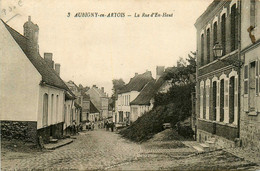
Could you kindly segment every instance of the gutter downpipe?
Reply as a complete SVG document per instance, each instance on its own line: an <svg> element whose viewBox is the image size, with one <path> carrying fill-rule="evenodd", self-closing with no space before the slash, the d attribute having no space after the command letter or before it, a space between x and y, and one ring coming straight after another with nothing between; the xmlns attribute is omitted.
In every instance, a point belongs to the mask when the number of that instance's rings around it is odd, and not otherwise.
<svg viewBox="0 0 260 171"><path fill-rule="evenodd" d="M241 108L241 69L244 61L241 60L241 0L238 0L238 56L239 60L238 73L238 127L237 138L240 139L240 120L241 110L240 112ZM239 146L241 145L239 142Z"/></svg>

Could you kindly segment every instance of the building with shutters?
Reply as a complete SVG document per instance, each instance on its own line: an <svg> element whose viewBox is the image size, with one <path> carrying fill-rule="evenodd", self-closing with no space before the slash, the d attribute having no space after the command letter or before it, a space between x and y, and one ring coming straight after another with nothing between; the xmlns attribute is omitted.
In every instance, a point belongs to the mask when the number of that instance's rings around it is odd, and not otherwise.
<svg viewBox="0 0 260 171"><path fill-rule="evenodd" d="M140 93L141 91L149 82L154 80L152 76L151 71L146 71L145 73L141 74L135 73L135 75L134 77L130 79L129 83L127 84L119 91L117 101L116 99L115 106L115 112L113 116L113 120L115 123L126 124L130 124L130 121L136 117L132 116L131 115L131 111L130 102L134 100Z"/></svg>
<svg viewBox="0 0 260 171"><path fill-rule="evenodd" d="M260 76L260 63L259 65L260 57L260 1L254 0L247 1L243 0L245 1L241 1L241 59L243 60L244 64L241 71L241 104L240 127L240 138L242 147L250 148L257 152L260 152L260 90L260 86L259 82Z"/></svg>
<svg viewBox="0 0 260 171"><path fill-rule="evenodd" d="M157 66L156 69L156 80L152 80L146 84L144 88L142 89L140 93L134 100L130 102L131 112L130 116L130 121L133 122L135 121L146 112L150 111L153 108L154 104L154 98L157 93L165 93L170 89L171 85L171 83L170 82L165 80L163 76L165 66Z"/></svg>
<svg viewBox="0 0 260 171"><path fill-rule="evenodd" d="M220 1L214 0L205 11L197 20L195 24L197 31L197 58L198 62L197 69L196 104L196 114L197 120L196 125L197 141L204 142L213 137L216 141L217 145L225 147L241 146L245 148L250 148L256 151L260 151L260 95L259 89L260 89L259 81L260 71L259 67L260 51L260 32L259 28L260 20L260 2L256 0L244 1L233 0L231 1ZM216 43L220 43L223 49L223 53L221 57L217 58L213 55L213 48Z"/></svg>
<svg viewBox="0 0 260 171"><path fill-rule="evenodd" d="M197 30L197 67L196 104L196 113L197 121L196 128L197 140L200 142L204 142L210 139L214 138L218 146L229 147L235 146L235 143L239 137L239 97L238 93L239 83L238 77L240 67L235 66L234 63L240 59L239 54L239 46L238 42L239 34L239 19L238 15L239 9L239 5L237 0L227 1L222 1L214 0L208 7L204 13L196 20L195 26ZM213 48L217 43L221 44L223 49L222 56L217 58L213 53Z"/></svg>

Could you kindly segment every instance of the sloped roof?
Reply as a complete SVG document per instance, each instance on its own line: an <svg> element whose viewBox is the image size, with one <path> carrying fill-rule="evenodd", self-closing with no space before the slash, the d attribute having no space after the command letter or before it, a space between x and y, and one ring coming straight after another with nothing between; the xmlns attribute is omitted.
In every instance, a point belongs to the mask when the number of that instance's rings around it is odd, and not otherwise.
<svg viewBox="0 0 260 171"><path fill-rule="evenodd" d="M106 97L106 95L103 91L102 93L102 90L96 87L92 87L99 95L101 97Z"/></svg>
<svg viewBox="0 0 260 171"><path fill-rule="evenodd" d="M148 83L147 84L142 90L138 96L131 102L130 101L130 105L150 105L150 101L158 91L162 85L163 85L165 81L163 77L161 77L156 81L151 81Z"/></svg>
<svg viewBox="0 0 260 171"><path fill-rule="evenodd" d="M90 102L90 113L99 113L99 111L92 102L91 100Z"/></svg>
<svg viewBox="0 0 260 171"><path fill-rule="evenodd" d="M74 95L69 89L64 82L57 74L53 68L49 67L45 61L40 55L38 52L32 52L28 50L27 49L27 44L29 40L18 32L5 23L2 19L1 21L2 21L9 32L14 39L21 48L27 57L31 62L40 74L41 74L42 78L42 83L57 87L68 91L70 92L70 94Z"/></svg>
<svg viewBox="0 0 260 171"><path fill-rule="evenodd" d="M74 85L76 87L77 91L79 91L79 87L71 80L68 80L70 81L64 83L68 86L70 86L71 84Z"/></svg>
<svg viewBox="0 0 260 171"><path fill-rule="evenodd" d="M131 79L128 84L125 85L122 90L119 91L119 94L128 92L132 91L136 91L140 92L149 81L153 81L154 80L150 71L146 71L145 73L136 75L135 77L131 78Z"/></svg>

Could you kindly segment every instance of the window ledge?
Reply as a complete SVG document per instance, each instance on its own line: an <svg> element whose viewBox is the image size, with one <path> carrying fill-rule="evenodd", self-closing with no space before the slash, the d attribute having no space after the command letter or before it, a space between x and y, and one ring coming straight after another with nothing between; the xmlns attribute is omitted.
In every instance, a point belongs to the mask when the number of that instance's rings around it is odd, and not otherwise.
<svg viewBox="0 0 260 171"><path fill-rule="evenodd" d="M201 118L199 118L197 119L203 121L208 122L215 123L220 125L232 127L237 128L237 125L233 123L226 123L218 121L214 121Z"/></svg>
<svg viewBox="0 0 260 171"><path fill-rule="evenodd" d="M238 126L233 123L227 123L216 121L216 123L220 125L227 126L235 128L238 128L236 127Z"/></svg>
<svg viewBox="0 0 260 171"><path fill-rule="evenodd" d="M247 112L248 116L257 116L259 112L255 111L247 111L246 114Z"/></svg>

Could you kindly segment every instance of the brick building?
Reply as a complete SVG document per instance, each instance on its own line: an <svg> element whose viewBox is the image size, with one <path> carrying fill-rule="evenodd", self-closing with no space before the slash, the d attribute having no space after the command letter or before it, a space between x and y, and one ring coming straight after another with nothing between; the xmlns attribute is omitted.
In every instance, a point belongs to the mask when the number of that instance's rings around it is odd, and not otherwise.
<svg viewBox="0 0 260 171"><path fill-rule="evenodd" d="M197 74L196 97L197 101L196 104L197 126L197 141L204 142L210 138L214 137L218 145L226 147L235 146L235 140L239 137L238 114L239 116L238 81L239 67L233 65L234 61L239 61L238 36L239 27L238 16L239 7L237 0L227 1L222 1L214 0L205 11L197 20L195 24L197 31ZM214 56L213 52L213 48L217 43L222 44L223 52L221 57Z"/></svg>
<svg viewBox="0 0 260 171"><path fill-rule="evenodd" d="M259 82L260 68L259 64L260 52L260 33L259 29L260 17L260 2L256 0L244 1L233 0L231 1L220 1L214 0L205 11L197 20L195 24L197 31L197 49L198 55L196 96L197 134L197 140L203 142L212 137L216 138L216 142L219 146L228 147L238 145L246 148L250 148L255 150L260 151L260 118L259 114L260 108L260 87ZM213 56L213 47L217 44L221 44L223 51L223 55L219 57Z"/></svg>

